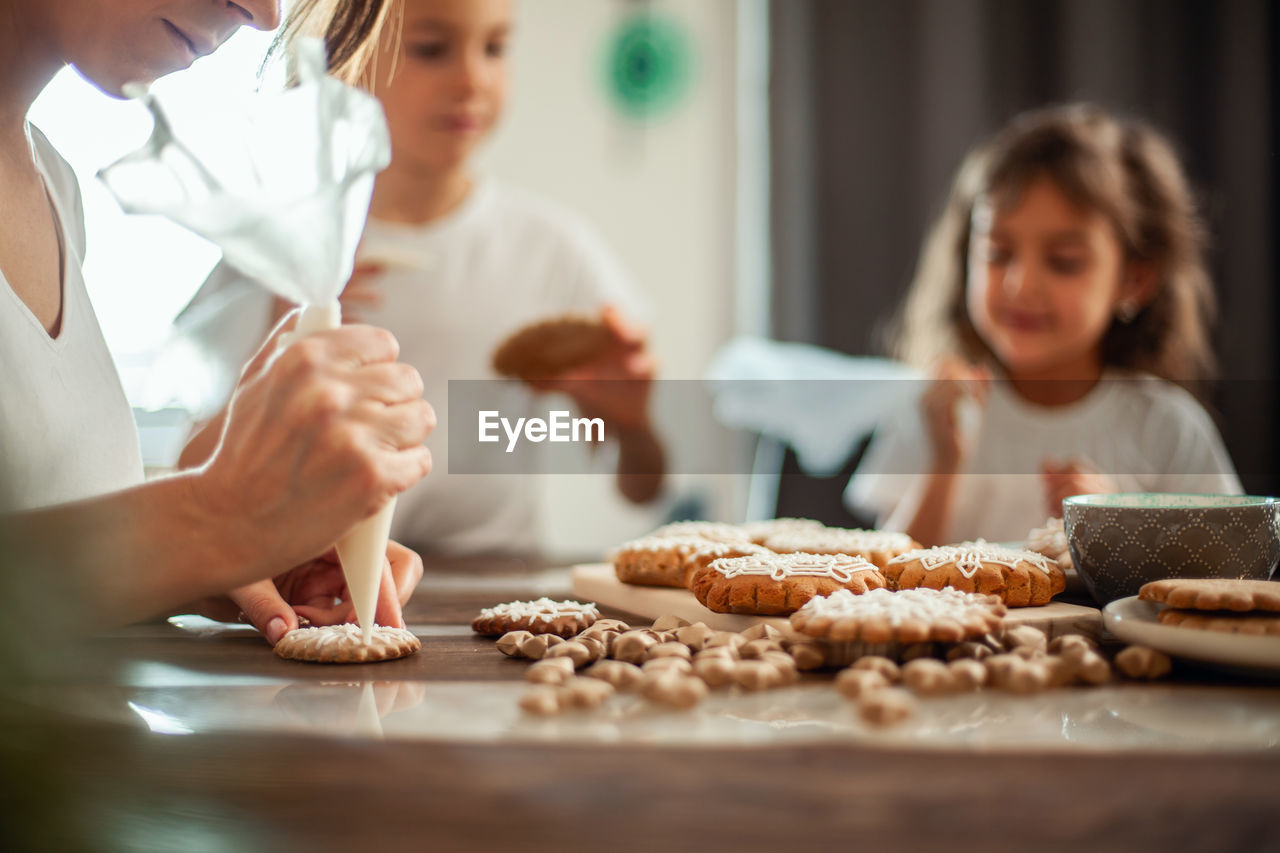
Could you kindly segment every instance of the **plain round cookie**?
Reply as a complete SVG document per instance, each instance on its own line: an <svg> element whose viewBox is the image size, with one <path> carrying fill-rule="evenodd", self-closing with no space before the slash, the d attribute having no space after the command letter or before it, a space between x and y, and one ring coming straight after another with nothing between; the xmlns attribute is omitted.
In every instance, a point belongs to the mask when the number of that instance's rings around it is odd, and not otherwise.
<svg viewBox="0 0 1280 853"><path fill-rule="evenodd" d="M550 378L592 361L602 354L613 343L613 336L600 318L586 315L566 315L544 320L519 329L500 343L493 356L493 367L499 375L531 380Z"/></svg>
<svg viewBox="0 0 1280 853"><path fill-rule="evenodd" d="M1280 583L1272 581L1237 579L1164 579L1146 583L1139 591L1139 598L1167 605L1174 608L1202 610L1255 611L1280 612Z"/></svg>
<svg viewBox="0 0 1280 853"><path fill-rule="evenodd" d="M369 643L365 643L361 629L358 625L347 623L341 625L301 628L289 632L276 643L273 650L281 658L306 662L327 663L366 663L397 659L417 652L422 647L419 639L406 629L374 625Z"/></svg>
<svg viewBox="0 0 1280 853"><path fill-rule="evenodd" d="M534 634L554 634L564 638L572 637L593 624L600 617L595 603L582 603L570 600L556 601L544 597L531 601L518 601L506 603L483 609L472 623L472 630L479 634L490 636L500 636L511 631L526 630Z"/></svg>
<svg viewBox="0 0 1280 853"><path fill-rule="evenodd" d="M1252 612L1248 613L1213 611L1166 609L1159 613L1157 617L1160 624L1180 628L1201 630L1223 633L1262 636L1280 636L1280 614L1265 612Z"/></svg>
<svg viewBox="0 0 1280 853"><path fill-rule="evenodd" d="M878 589L857 596L842 590L810 601L791 616L791 626L799 632L833 642L885 643L956 642L985 635L999 628L1006 609L998 597L964 592L951 588L938 590L922 588L899 591Z"/></svg>
<svg viewBox="0 0 1280 853"><path fill-rule="evenodd" d="M1040 554L1020 549L1006 548L978 541L911 551L889 560L884 571L891 588L901 590L917 588L940 589L950 587L965 592L998 596L1007 606L1014 607L1044 605L1065 589L1065 574L1059 565Z"/></svg>
<svg viewBox="0 0 1280 853"><path fill-rule="evenodd" d="M846 555L778 554L763 554L716 560L696 571L690 581L690 588L701 603L713 612L758 615L787 615L793 613L813 597L827 595L839 589L859 593L886 586L885 578L873 564L861 558Z"/></svg>

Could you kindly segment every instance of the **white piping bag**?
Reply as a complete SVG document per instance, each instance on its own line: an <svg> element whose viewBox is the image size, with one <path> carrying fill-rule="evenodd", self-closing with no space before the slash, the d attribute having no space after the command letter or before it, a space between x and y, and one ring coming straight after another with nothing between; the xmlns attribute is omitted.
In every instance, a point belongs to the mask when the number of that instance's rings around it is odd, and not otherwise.
<svg viewBox="0 0 1280 853"><path fill-rule="evenodd" d="M99 176L127 212L164 215L221 247L226 261L279 296L304 306L295 335L301 336L340 326L341 316L338 298L352 272L355 253L365 224L375 175L390 162L390 140L383 109L375 98L326 75L325 52L320 40L302 39L295 56L299 85L277 95L259 95L222 111L206 103L182 125L184 138L178 139L156 99L139 86L125 87L129 94L142 100L154 117L154 129L146 145L103 170ZM362 521L338 541L338 554L366 642L371 634L389 529L395 505L394 499L374 516Z"/></svg>

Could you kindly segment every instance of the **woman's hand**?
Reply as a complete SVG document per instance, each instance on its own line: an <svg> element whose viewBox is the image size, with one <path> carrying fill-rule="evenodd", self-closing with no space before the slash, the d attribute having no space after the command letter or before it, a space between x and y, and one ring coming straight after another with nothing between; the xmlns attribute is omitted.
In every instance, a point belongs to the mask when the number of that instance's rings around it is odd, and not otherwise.
<svg viewBox="0 0 1280 853"><path fill-rule="evenodd" d="M245 562L247 575L270 576L286 566L298 566L325 552L354 524L370 516L429 472L431 460L423 441L435 425L434 411L422 398L423 383L415 368L396 362L398 344L389 332L364 325L344 326L293 341L277 353L278 341L295 326L296 314L289 315L246 368L229 406L216 450L192 484L193 497L207 517L225 523L232 554Z"/></svg>
<svg viewBox="0 0 1280 853"><path fill-rule="evenodd" d="M336 552L331 550L320 557L308 561L273 578L238 588L225 596L208 599L198 604L196 609L203 615L224 621L234 620L241 615L261 631L273 646L287 632L299 627L299 616L316 625L329 625L356 621L356 614ZM407 603L423 574L423 564L418 554L393 541L388 543L374 621L381 626L404 627L402 605Z"/></svg>
<svg viewBox="0 0 1280 853"><path fill-rule="evenodd" d="M989 391L990 373L986 368L972 365L958 358L948 358L941 362L934 373L932 382L921 398L921 411L933 454L934 474L953 474L959 471L971 450L970 437L965 435L959 410L966 398L984 406Z"/></svg>
<svg viewBox="0 0 1280 853"><path fill-rule="evenodd" d="M1042 480L1045 492L1047 510L1050 517L1062 517L1062 503L1065 498L1075 495L1086 494L1104 494L1118 491L1114 481L1106 475L1098 471L1094 464L1083 458L1077 457L1060 464L1051 458L1042 461Z"/></svg>

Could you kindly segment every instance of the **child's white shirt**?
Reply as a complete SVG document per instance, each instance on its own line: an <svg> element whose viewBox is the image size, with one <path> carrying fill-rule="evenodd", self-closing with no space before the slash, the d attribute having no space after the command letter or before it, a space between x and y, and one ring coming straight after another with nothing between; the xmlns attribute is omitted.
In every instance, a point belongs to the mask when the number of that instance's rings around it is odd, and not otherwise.
<svg viewBox="0 0 1280 853"><path fill-rule="evenodd" d="M59 504L120 490L142 482L144 473L137 431L132 413L88 295L82 271L86 242L81 198L75 174L38 129L27 126L35 159L57 213L63 246L62 316L58 336L53 338L0 273L0 511L15 511Z"/></svg>
<svg viewBox="0 0 1280 853"><path fill-rule="evenodd" d="M480 181L459 208L442 220L419 226L369 220L357 260L383 263L385 271L374 280L384 299L378 307L352 309L360 321L390 330L401 344L400 360L417 368L424 380L426 398L436 410L437 426L426 442L433 455L433 472L401 496L391 531L394 539L430 550L454 553L536 550L539 544L538 486L531 476L449 472L448 380L497 379L490 363L493 352L506 336L525 325L567 312L598 312L605 304L616 304L628 318L640 313L619 262L584 219L545 199L492 181ZM239 368L266 335L271 297L221 264L183 314L218 332L219 344L204 340L201 348ZM518 388L516 398L504 397L504 410L523 415L533 395ZM203 317L213 305L218 318Z"/></svg>
<svg viewBox="0 0 1280 853"><path fill-rule="evenodd" d="M1046 458L1061 463L1077 457L1087 460L1125 492L1241 493L1242 487L1211 417L1184 388L1152 376L1109 371L1085 398L1066 406L1042 407L1022 400L1007 381L993 380L985 406L972 428L973 447L956 482L951 522L943 537L950 543L982 537L990 541L1020 541L1049 516L1061 516L1061 508L1048 507L1040 468ZM933 451L917 404L881 425L844 494L849 509L874 515L879 526L902 531L916 514L926 483Z"/></svg>

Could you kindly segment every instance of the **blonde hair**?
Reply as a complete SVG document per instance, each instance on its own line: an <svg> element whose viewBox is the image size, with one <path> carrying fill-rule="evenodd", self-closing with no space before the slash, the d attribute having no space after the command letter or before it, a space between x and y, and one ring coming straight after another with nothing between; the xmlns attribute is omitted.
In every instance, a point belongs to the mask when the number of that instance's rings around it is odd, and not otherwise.
<svg viewBox="0 0 1280 853"><path fill-rule="evenodd" d="M976 360L994 358L968 317L965 297L971 218L976 201L987 196L1000 208L1016 202L1022 190L1035 178L1048 177L1075 205L1104 214L1113 225L1126 259L1151 265L1156 289L1129 323L1114 319L1102 342L1103 365L1144 371L1183 384L1209 378L1216 369L1207 331L1215 312L1211 279L1205 263L1205 230L1197 213L1187 179L1168 140L1142 122L1117 119L1094 105L1076 104L1024 113L968 155L958 171L945 208L925 241L891 346L895 356L925 367L943 355L961 355Z"/></svg>
<svg viewBox="0 0 1280 853"><path fill-rule="evenodd" d="M329 73L349 84L371 89L376 72L380 38L398 38L398 27L403 15L402 0L298 0L291 8L274 41L268 59L274 58L285 52L298 37L321 37L326 45Z"/></svg>

